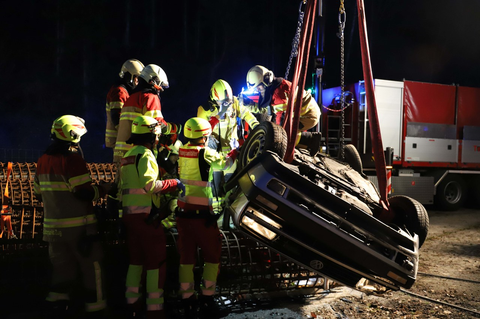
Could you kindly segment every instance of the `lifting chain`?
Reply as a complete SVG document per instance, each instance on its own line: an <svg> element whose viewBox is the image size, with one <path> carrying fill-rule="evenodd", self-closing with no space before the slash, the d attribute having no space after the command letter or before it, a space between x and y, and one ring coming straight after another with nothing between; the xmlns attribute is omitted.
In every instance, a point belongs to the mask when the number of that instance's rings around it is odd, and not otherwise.
<svg viewBox="0 0 480 319"><path fill-rule="evenodd" d="M345 94L345 48L344 50L345 45L344 36L346 17L346 13L344 4L344 0L340 0L339 15L338 17L339 21L339 31L338 35L341 41L341 74L341 129L340 146L339 144L340 150L340 160L344 161L345 157L344 143L345 137L345 116L344 111L346 107Z"/></svg>
<svg viewBox="0 0 480 319"><path fill-rule="evenodd" d="M303 8L307 1L308 0L302 0L301 2L300 0L299 11L299 15L298 19L296 32L294 38L292 42L292 48L284 79L287 79L288 77L292 61L294 57L297 57L298 53L298 47L299 43L300 35L302 29L304 17L304 13Z"/></svg>

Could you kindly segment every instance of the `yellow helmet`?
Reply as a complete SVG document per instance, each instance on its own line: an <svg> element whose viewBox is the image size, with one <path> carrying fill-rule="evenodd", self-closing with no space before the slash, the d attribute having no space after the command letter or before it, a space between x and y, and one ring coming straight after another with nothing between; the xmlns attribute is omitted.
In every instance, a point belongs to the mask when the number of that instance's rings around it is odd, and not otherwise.
<svg viewBox="0 0 480 319"><path fill-rule="evenodd" d="M186 122L184 126L184 136L187 138L192 139L196 139L204 136L208 136L212 133L212 129L210 123L205 119L197 117L193 117L186 121Z"/></svg>
<svg viewBox="0 0 480 319"><path fill-rule="evenodd" d="M233 95L232 90L229 84L224 80L218 79L212 86L210 92L210 99L216 102L219 108L219 112L224 111L233 103Z"/></svg>
<svg viewBox="0 0 480 319"><path fill-rule="evenodd" d="M79 143L81 138L87 131L85 125L85 121L81 118L76 116L70 115L64 115L54 120L52 125L51 132L52 136L60 140L75 143Z"/></svg>
<svg viewBox="0 0 480 319"><path fill-rule="evenodd" d="M273 72L264 67L260 65L256 65L250 69L247 74L246 80L248 89L253 89L257 87L258 85L263 84L268 87L272 82L274 78L274 76Z"/></svg>
<svg viewBox="0 0 480 319"><path fill-rule="evenodd" d="M139 76L144 67L143 63L136 59L129 59L123 63L121 70L119 74L120 78L124 78L126 72L130 73L131 77L130 82L132 82L135 76Z"/></svg>
<svg viewBox="0 0 480 319"><path fill-rule="evenodd" d="M148 83L150 83L154 85L156 89L163 91L164 89L169 87L168 79L166 74L164 70L160 67L158 65L152 64L148 64L150 65L145 66L140 74L140 77L146 81Z"/></svg>
<svg viewBox="0 0 480 319"><path fill-rule="evenodd" d="M132 134L146 134L150 133L158 135L161 133L161 129L157 120L151 117L142 115L135 118L132 123Z"/></svg>

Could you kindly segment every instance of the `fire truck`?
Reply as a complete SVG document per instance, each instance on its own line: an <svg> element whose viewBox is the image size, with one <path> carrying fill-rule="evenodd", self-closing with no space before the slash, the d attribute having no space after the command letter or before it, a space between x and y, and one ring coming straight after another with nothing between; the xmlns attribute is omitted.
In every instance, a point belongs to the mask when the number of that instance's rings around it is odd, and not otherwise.
<svg viewBox="0 0 480 319"><path fill-rule="evenodd" d="M444 210L456 210L465 204L467 200L478 208L480 203L480 88L420 82L404 80L398 81L374 79L376 104L387 168L389 195L407 195L425 205L432 204ZM371 147L364 83L360 82L345 86L343 90L351 97L347 107L339 108L329 107L336 103L341 93L341 87L336 87L322 90L321 99L323 105L322 124L321 130L325 140L325 149L329 155L338 157L346 148L341 145L352 145L356 147L360 156L363 173L377 184Z"/></svg>

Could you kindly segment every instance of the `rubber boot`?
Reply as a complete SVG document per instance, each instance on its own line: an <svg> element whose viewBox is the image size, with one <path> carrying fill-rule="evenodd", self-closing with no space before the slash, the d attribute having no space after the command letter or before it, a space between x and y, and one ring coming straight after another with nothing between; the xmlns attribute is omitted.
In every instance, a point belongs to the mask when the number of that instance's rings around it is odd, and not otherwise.
<svg viewBox="0 0 480 319"><path fill-rule="evenodd" d="M312 133L311 138L309 142L308 147L311 156L314 156L320 151L321 147L321 140L322 136L321 132L310 132Z"/></svg>
<svg viewBox="0 0 480 319"><path fill-rule="evenodd" d="M181 304L183 311L184 315L183 318L188 319L197 319L198 317L198 303L196 297L196 295L192 295L190 298L184 299L181 300Z"/></svg>
<svg viewBox="0 0 480 319"><path fill-rule="evenodd" d="M199 319L209 319L220 318L228 314L228 310L227 312L226 309L222 309L213 296L206 296L200 295L199 298Z"/></svg>
<svg viewBox="0 0 480 319"><path fill-rule="evenodd" d="M301 136L297 146L301 148L305 148L309 150L310 154L310 156L314 156L320 151L321 147L321 139L322 137L321 132L312 132L304 131L306 132L301 132Z"/></svg>

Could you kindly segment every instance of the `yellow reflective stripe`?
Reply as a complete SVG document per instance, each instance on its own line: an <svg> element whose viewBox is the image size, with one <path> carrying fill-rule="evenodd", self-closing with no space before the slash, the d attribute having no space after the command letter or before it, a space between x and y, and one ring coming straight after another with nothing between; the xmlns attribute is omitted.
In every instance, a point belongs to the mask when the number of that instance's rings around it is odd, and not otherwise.
<svg viewBox="0 0 480 319"><path fill-rule="evenodd" d="M91 182L91 179L89 173L87 173L85 174L73 177L69 179L69 182L72 188L77 186L82 185L86 183Z"/></svg>
<svg viewBox="0 0 480 319"><path fill-rule="evenodd" d="M53 219L45 218L44 221L44 228L60 228L73 227L85 225L90 224L92 224L96 222L96 218L94 214L90 215L70 218L58 219Z"/></svg>
<svg viewBox="0 0 480 319"><path fill-rule="evenodd" d="M152 110L145 112L144 116L149 116L155 119L161 117L159 118L163 118L163 115L161 111L159 110Z"/></svg>
<svg viewBox="0 0 480 319"><path fill-rule="evenodd" d="M107 110L116 109L122 109L122 108L124 104L123 102L119 101L115 101L107 103Z"/></svg>
<svg viewBox="0 0 480 319"><path fill-rule="evenodd" d="M47 301L53 302L61 300L70 300L69 295L66 293L49 292L46 298Z"/></svg>
<svg viewBox="0 0 480 319"><path fill-rule="evenodd" d="M126 112L122 110L120 117L120 121L127 120L133 121L136 117L140 116L141 114L137 112Z"/></svg>
<svg viewBox="0 0 480 319"><path fill-rule="evenodd" d="M123 151L125 153L133 147L131 144L127 144L126 142L118 141L117 141L115 146L116 150Z"/></svg>
<svg viewBox="0 0 480 319"><path fill-rule="evenodd" d="M70 191L70 189L68 185L64 182L60 182L40 181L40 185L39 186L41 191Z"/></svg>
<svg viewBox="0 0 480 319"><path fill-rule="evenodd" d="M85 311L88 312L93 312L102 310L106 308L106 302L105 300L101 300L94 303L85 303Z"/></svg>
<svg viewBox="0 0 480 319"><path fill-rule="evenodd" d="M109 137L113 137L117 136L117 131L112 129L106 129L106 136Z"/></svg>

